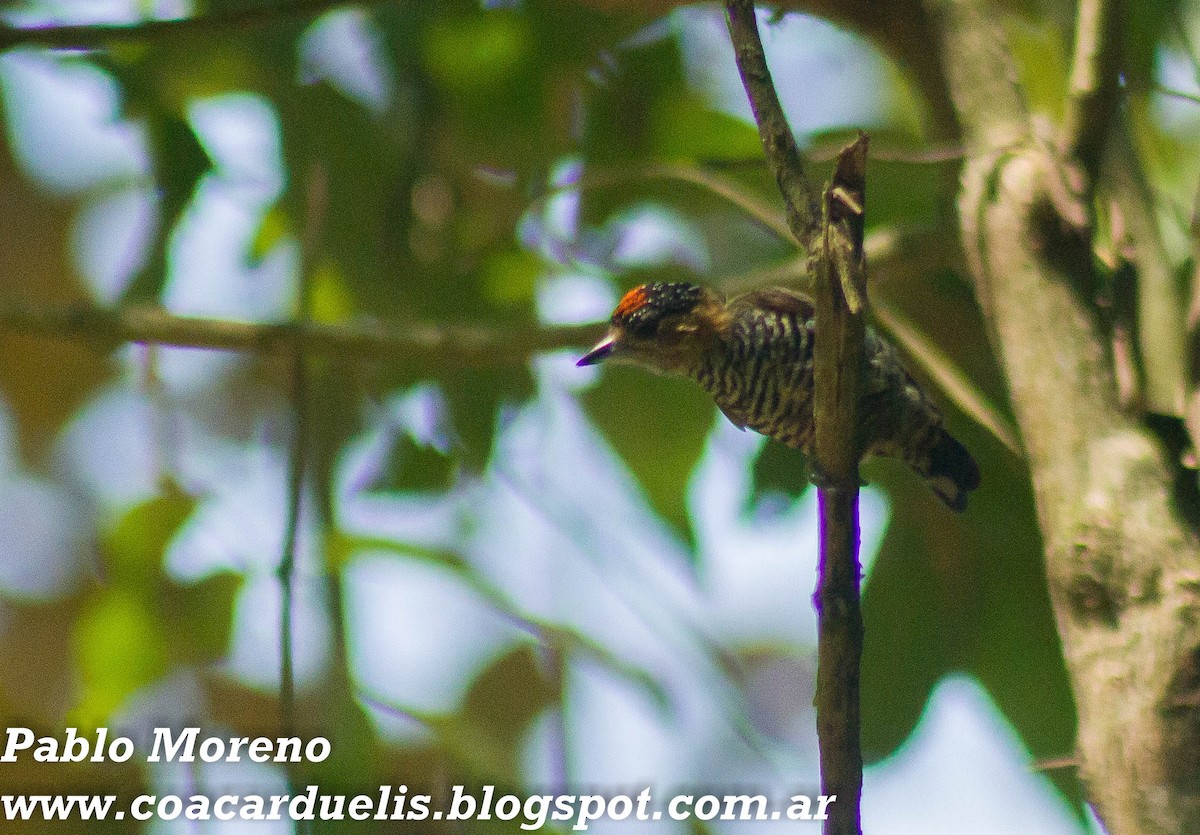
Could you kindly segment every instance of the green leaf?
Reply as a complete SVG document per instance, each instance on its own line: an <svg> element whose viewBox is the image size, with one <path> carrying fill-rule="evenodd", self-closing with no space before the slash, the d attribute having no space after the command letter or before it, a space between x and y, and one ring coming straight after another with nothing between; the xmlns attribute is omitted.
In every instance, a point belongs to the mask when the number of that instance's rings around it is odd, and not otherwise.
<svg viewBox="0 0 1200 835"><path fill-rule="evenodd" d="M171 539L196 507L196 500L171 484L163 493L136 505L126 512L103 537L102 542L108 582L145 586L153 581L161 567L163 553Z"/></svg>
<svg viewBox="0 0 1200 835"><path fill-rule="evenodd" d="M172 582L165 583L158 598L158 606L163 622L159 628L165 631L172 663L190 665L200 665L222 657L227 653L232 626L232 614L236 596L243 583L241 576L228 572L222 572L192 584L182 585Z"/></svg>
<svg viewBox="0 0 1200 835"><path fill-rule="evenodd" d="M945 508L936 506L926 487L898 470L903 466L893 461L873 463L863 468L869 482L885 488L891 505L890 521L863 594L864 630L872 637L864 643L861 678L863 755L869 763L889 755L907 738L919 719L929 695L938 680L956 667L953 658L964 635L952 629L957 594L972 587L960 578L966 556L961 525L948 525ZM943 529L943 535L931 539L928 524L932 519Z"/></svg>
<svg viewBox="0 0 1200 835"><path fill-rule="evenodd" d="M1180 0L1130 0L1125 20L1118 30L1124 37L1124 64L1122 70L1123 80L1133 89L1140 92L1148 90L1155 80L1156 63L1160 48L1173 21L1179 19L1184 7Z"/></svg>
<svg viewBox="0 0 1200 835"><path fill-rule="evenodd" d="M800 451L772 441L767 441L762 447L752 465L753 492L752 501L757 503L766 494L779 493L794 499L806 490L810 485L809 469L807 457Z"/></svg>
<svg viewBox="0 0 1200 835"><path fill-rule="evenodd" d="M963 515L950 514L918 479L894 461L876 460L864 464L864 476L885 489L892 505L889 525L862 599L866 635L862 667L863 750L866 760L875 761L893 752L910 734L934 685L945 675L964 670L980 680L1036 759L1060 757L1074 749L1075 711L1049 601L1039 534L1026 472L1020 462L978 426L953 426L953 430L978 460L984 478ZM1080 798L1079 787L1068 784L1064 793L1070 801Z"/></svg>
<svg viewBox="0 0 1200 835"><path fill-rule="evenodd" d="M113 587L94 597L75 623L74 648L83 687L80 700L73 711L74 720L85 726L101 726L130 694L160 677L168 669L168 651L166 638L158 620L151 597L129 588Z"/></svg>
<svg viewBox="0 0 1200 835"><path fill-rule="evenodd" d="M384 764L378 732L359 700L349 687L327 687L319 696L319 701L306 721L311 722L315 732L327 738L330 743L330 757L320 763L310 764L305 768L306 780L322 785L322 792L357 795L368 788L378 791L377 787L391 779L383 769Z"/></svg>
<svg viewBox="0 0 1200 835"><path fill-rule="evenodd" d="M654 152L663 159L679 159L715 161L739 161L758 158L762 152L761 142L755 126L715 109L693 94L682 94L666 100L656 109L652 118L651 133Z"/></svg>
<svg viewBox="0 0 1200 835"><path fill-rule="evenodd" d="M521 72L529 57L532 38L526 17L514 11L499 10L490 13L467 15L437 20L430 26L426 36L423 53L424 66L435 81L451 90L472 92L492 90L507 83Z"/></svg>
<svg viewBox="0 0 1200 835"><path fill-rule="evenodd" d="M398 558L424 561L462 573L464 577L475 576L466 571L463 558L456 552L414 543L397 541L380 537L348 533L341 531L331 531L326 538L326 563L331 571L340 570L362 551L377 551L390 552Z"/></svg>
<svg viewBox="0 0 1200 835"><path fill-rule="evenodd" d="M684 537L690 540L691 530L686 503L687 485L713 423L715 408L709 395L690 381L653 375L643 370L617 366L606 370L600 383L581 397L586 413L614 447L643 488L652 507Z"/></svg>
<svg viewBox="0 0 1200 835"><path fill-rule="evenodd" d="M366 702L386 711L394 711L421 722L435 736L440 758L447 757L472 781L497 785L497 794L520 790L513 784L514 776L520 772L520 757L530 724L548 708L559 704L560 694L559 684L535 645L526 643L518 646L482 671L468 692L459 710L451 714L431 714L392 704L368 694L361 695Z"/></svg>
<svg viewBox="0 0 1200 835"><path fill-rule="evenodd" d="M408 432L402 431L397 434L378 477L366 486L369 490L441 492L450 488L455 480L456 468L453 458L431 446L418 442Z"/></svg>
<svg viewBox="0 0 1200 835"><path fill-rule="evenodd" d="M523 250L515 250L507 252L499 252L488 258L482 267L484 293L490 303L500 306L515 306L528 311L534 305L534 295L537 279L546 272L547 264L536 254Z"/></svg>
<svg viewBox="0 0 1200 835"><path fill-rule="evenodd" d="M461 462L472 472L482 472L490 456L499 420L506 409L515 408L534 394L533 379L527 368L512 369L456 369L445 374L440 381L449 409L452 426L456 434L455 452Z"/></svg>
<svg viewBox="0 0 1200 835"><path fill-rule="evenodd" d="M309 280L311 284L311 309L302 313L314 322L330 324L341 324L352 318L354 307L350 292L342 272L331 258L319 258L313 268Z"/></svg>
<svg viewBox="0 0 1200 835"><path fill-rule="evenodd" d="M146 262L122 296L122 304L157 302L167 279L169 242L173 231L188 207L201 180L212 168L212 162L187 121L179 115L152 109L148 117L151 150L155 164L155 176L159 194L159 220Z"/></svg>
<svg viewBox="0 0 1200 835"><path fill-rule="evenodd" d="M658 151L657 140L663 138L653 129L659 117L656 110L676 101L687 93L678 43L673 37L657 37L646 42L624 47L613 55L613 61L605 76L592 90L587 105L583 147L588 163L653 158Z"/></svg>
<svg viewBox="0 0 1200 835"><path fill-rule="evenodd" d="M521 773L519 759L523 739L531 723L547 708L558 703L560 692L536 646L525 642L494 662L478 676L464 699L458 716L471 727L479 729L497 742L497 748L504 750L509 761L509 775Z"/></svg>
<svg viewBox="0 0 1200 835"><path fill-rule="evenodd" d="M264 258L292 233L290 217L279 207L275 206L264 213L258 229L251 243L248 255L251 266L258 266Z"/></svg>
<svg viewBox="0 0 1200 835"><path fill-rule="evenodd" d="M220 574L193 584L178 584L163 573L163 555L174 536L190 516L197 502L170 483L163 493L131 508L102 538L106 583L90 595L74 628L73 646L84 689L74 711L84 724L101 723L131 694L159 678L175 664L198 665L222 656L227 649L234 596L242 580L234 574Z"/></svg>

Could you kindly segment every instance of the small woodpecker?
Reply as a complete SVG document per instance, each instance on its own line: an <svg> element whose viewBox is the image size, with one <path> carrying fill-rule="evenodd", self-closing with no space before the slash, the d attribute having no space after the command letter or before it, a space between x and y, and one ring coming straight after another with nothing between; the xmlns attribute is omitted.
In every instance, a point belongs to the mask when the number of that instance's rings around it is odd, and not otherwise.
<svg viewBox="0 0 1200 835"><path fill-rule="evenodd" d="M811 456L814 442L813 395L814 310L810 302L781 288L755 291L728 301L711 289L687 283L652 283L635 287L622 298L612 316L606 337L576 363L583 367L607 359L632 363L658 372L689 377L709 392L723 413L741 429L748 427ZM967 449L944 428L941 413L903 367L893 347L868 328L865 349L866 367L858 409L859 439L863 453L898 458L910 466L953 511L964 511L969 492L980 484L979 468Z"/></svg>

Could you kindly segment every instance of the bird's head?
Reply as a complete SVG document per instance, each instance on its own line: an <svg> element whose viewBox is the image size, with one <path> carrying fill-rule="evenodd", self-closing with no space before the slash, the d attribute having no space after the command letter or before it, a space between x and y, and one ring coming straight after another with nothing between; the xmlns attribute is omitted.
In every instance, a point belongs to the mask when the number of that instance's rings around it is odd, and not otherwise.
<svg viewBox="0 0 1200 835"><path fill-rule="evenodd" d="M612 315L607 335L578 362L579 366L593 365L605 360L629 362L662 372L687 373L728 326L728 315L723 298L712 289L688 283L651 283L637 286L625 294Z"/></svg>

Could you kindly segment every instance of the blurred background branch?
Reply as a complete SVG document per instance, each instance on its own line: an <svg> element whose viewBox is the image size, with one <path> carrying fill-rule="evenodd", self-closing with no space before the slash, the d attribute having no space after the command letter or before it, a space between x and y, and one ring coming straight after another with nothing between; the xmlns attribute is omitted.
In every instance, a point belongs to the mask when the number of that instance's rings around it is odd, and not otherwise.
<svg viewBox="0 0 1200 835"><path fill-rule="evenodd" d="M1097 179L1106 144L1120 103L1121 43L1122 23L1128 18L1123 0L1081 0L1076 15L1076 28L1070 79L1071 86L1062 128L1062 147L1068 159L1074 159L1080 166L1085 181L1080 185L1090 195Z"/></svg>
<svg viewBox="0 0 1200 835"><path fill-rule="evenodd" d="M318 16L330 10L349 5L346 0L297 0L293 2L268 3L172 20L150 20L129 24L94 24L21 27L0 22L0 50L23 46L73 50L106 48L122 42L163 41L231 30L244 30L273 25L285 20L301 21ZM353 5L361 6L385 0L361 0Z"/></svg>
<svg viewBox="0 0 1200 835"><path fill-rule="evenodd" d="M309 354L365 360L404 357L420 360L451 360L472 367L524 364L536 352L585 346L595 341L603 331L601 324L509 330L467 326L418 324L407 326L372 324L333 325L306 321L279 323L253 323L175 315L158 308L145 307L109 309L85 305L29 305L13 303L0 304L0 328L38 336L86 341L108 349L125 342L245 352L258 355L293 354L301 343Z"/></svg>

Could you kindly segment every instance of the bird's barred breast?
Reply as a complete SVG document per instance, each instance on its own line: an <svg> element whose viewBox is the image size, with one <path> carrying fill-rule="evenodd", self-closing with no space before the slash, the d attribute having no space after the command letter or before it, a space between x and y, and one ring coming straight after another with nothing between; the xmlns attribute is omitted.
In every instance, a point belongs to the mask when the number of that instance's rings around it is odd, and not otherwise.
<svg viewBox="0 0 1200 835"><path fill-rule="evenodd" d="M721 350L714 354L698 375L698 381L712 393L717 403L734 422L760 432L788 445L808 451L813 437L811 396L812 388L812 322L785 312L754 310L741 315L734 323Z"/></svg>

